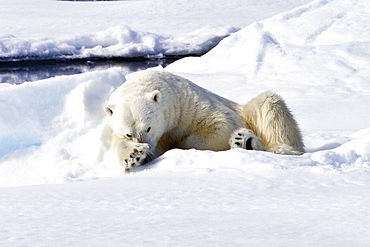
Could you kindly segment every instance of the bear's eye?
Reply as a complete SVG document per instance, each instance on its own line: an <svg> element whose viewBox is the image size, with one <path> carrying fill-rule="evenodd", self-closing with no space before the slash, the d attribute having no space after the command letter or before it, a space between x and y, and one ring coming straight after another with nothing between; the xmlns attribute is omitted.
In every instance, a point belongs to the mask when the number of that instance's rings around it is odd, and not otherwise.
<svg viewBox="0 0 370 247"><path fill-rule="evenodd" d="M148 134L150 132L151 128L150 126L146 131Z"/></svg>
<svg viewBox="0 0 370 247"><path fill-rule="evenodd" d="M128 134L126 134L126 137L131 138L132 138L132 135Z"/></svg>

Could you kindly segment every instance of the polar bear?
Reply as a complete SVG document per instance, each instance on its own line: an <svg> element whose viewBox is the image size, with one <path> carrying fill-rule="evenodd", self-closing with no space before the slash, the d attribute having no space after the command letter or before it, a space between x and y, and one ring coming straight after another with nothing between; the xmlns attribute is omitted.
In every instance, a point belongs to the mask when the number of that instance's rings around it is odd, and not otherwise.
<svg viewBox="0 0 370 247"><path fill-rule="evenodd" d="M112 135L111 147L117 155L125 170L129 171L135 167L144 164L172 148L210 150L219 151L234 148L242 148L252 150L268 151L280 154L299 155L305 151L298 125L281 97L271 92L265 92L253 99L247 104L243 106L213 93L201 87L182 77L167 72L151 71L142 71L133 73L127 76L127 81L113 92L105 109Z"/></svg>

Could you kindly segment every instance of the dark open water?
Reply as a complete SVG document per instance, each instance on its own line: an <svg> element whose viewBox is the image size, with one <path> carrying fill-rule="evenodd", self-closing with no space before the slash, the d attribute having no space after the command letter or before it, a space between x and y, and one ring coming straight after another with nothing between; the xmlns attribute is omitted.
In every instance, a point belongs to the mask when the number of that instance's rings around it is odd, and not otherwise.
<svg viewBox="0 0 370 247"><path fill-rule="evenodd" d="M180 58L150 59L138 58L134 59L114 58L112 59L68 60L66 61L57 60L37 61L4 62L0 62L0 83L20 84L27 81L35 81L45 79L56 76L78 74L91 71L107 69L113 67L120 67L127 73L136 72L134 71L143 70L152 67L161 66L165 67Z"/></svg>

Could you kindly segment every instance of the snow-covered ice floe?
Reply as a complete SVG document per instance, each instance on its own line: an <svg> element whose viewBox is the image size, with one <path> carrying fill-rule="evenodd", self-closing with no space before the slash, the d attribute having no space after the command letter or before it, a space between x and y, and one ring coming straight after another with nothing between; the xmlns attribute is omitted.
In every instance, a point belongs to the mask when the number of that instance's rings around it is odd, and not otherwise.
<svg viewBox="0 0 370 247"><path fill-rule="evenodd" d="M163 64L183 56L204 54L217 44L223 38L256 20L260 20L309 1L310 0L284 0L280 3L262 2L256 5L252 0L237 0L231 2L227 0L218 0L217 4L206 1L189 1L185 2L181 0L167 1L162 0L128 1L69 1L47 0L18 0L12 1L0 0L0 83L21 83L25 81L35 81L63 74L73 74L100 69L118 62L117 66L126 66L128 62L138 64L148 61L149 66L154 66L153 63ZM243 13L249 13L246 17Z"/></svg>
<svg viewBox="0 0 370 247"><path fill-rule="evenodd" d="M0 37L0 61L42 60L57 59L72 59L105 58L117 57L134 58L141 57L148 58L154 58L166 56L181 56L189 54L196 55L200 55L208 51L215 46L218 42L231 33L238 30L232 27L214 28L203 28L179 37L164 36L148 32L135 31L126 26L110 27L106 30L91 34L81 34L68 37L56 38L46 38L31 40L23 40L13 36Z"/></svg>
<svg viewBox="0 0 370 247"><path fill-rule="evenodd" d="M15 0L11 2L4 0L0 0L0 62L10 61L63 59L78 59L116 57L151 57L174 56L191 54L198 55L205 53L219 42L223 38L256 20L261 20L309 1L310 0L279 0L274 2L262 1L257 4L250 0L235 0L231 2L227 0L207 1L158 1L154 0L138 1L84 1L30 0Z"/></svg>
<svg viewBox="0 0 370 247"><path fill-rule="evenodd" d="M235 246L370 246L368 230L370 226L370 113L370 29L370 1L319 0L248 26L224 39L213 49L202 57L181 59L164 70L181 75L214 92L243 104L263 90L273 90L285 98L302 129L307 152L300 156L283 156L270 153L235 149L222 152L174 149L130 174L124 175L111 152L101 141L105 126L103 107L112 91L125 81L124 73L117 68L69 76L62 76L20 85L0 84L0 188L0 216L3 228L0 235L0 243L7 245L30 245L39 242L41 246L60 245L108 245Z"/></svg>

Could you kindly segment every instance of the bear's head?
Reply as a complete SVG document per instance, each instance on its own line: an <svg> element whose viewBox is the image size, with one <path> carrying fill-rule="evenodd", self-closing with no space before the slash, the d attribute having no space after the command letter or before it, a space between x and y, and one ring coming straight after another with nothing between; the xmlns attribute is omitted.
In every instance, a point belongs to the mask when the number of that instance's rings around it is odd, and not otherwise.
<svg viewBox="0 0 370 247"><path fill-rule="evenodd" d="M145 90L139 93L131 92L127 92L123 86L122 88L118 88L111 96L107 106L105 108L105 112L108 118L109 124L113 132L118 138L127 139L140 143L148 143L154 149L158 141L165 131L165 114L161 104L162 98L162 93L158 90L149 91Z"/></svg>

